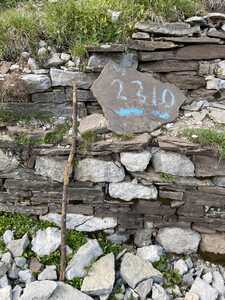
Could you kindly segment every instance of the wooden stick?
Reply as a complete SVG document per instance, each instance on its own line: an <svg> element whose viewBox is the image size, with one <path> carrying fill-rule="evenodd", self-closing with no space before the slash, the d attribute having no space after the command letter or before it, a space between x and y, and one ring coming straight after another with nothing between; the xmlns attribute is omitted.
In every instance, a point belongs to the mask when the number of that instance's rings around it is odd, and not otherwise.
<svg viewBox="0 0 225 300"><path fill-rule="evenodd" d="M77 92L76 83L73 87L73 91L72 114L72 143L69 155L64 171L64 175L63 194L62 198L61 219L61 246L60 269L60 281L65 281L66 258L66 219L67 215L68 193L68 188L70 180L71 175L73 171L75 162L75 158L77 143Z"/></svg>

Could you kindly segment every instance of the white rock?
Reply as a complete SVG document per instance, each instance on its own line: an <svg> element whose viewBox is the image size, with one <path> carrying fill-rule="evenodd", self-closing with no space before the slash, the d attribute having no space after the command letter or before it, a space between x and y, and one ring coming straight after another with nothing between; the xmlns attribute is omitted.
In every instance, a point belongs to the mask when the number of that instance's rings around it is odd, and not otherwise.
<svg viewBox="0 0 225 300"><path fill-rule="evenodd" d="M206 77L207 81L206 89L211 90L220 90L225 89L225 80L213 77L214 76L209 76L207 79Z"/></svg>
<svg viewBox="0 0 225 300"><path fill-rule="evenodd" d="M177 260L174 264L174 269L178 271L178 273L182 276L186 273L188 272L188 267L184 260L182 259Z"/></svg>
<svg viewBox="0 0 225 300"><path fill-rule="evenodd" d="M214 108L210 108L209 116L214 120L214 122L221 124L225 124L225 110L223 109Z"/></svg>
<svg viewBox="0 0 225 300"><path fill-rule="evenodd" d="M1 261L0 264L0 277L4 276L7 272L9 268L9 266L5 263Z"/></svg>
<svg viewBox="0 0 225 300"><path fill-rule="evenodd" d="M94 263L89 271L82 284L81 291L91 295L101 296L102 295L107 295L111 293L114 285L115 277L115 260L114 255L115 254L111 253L105 256L104 256Z"/></svg>
<svg viewBox="0 0 225 300"><path fill-rule="evenodd" d="M207 283L211 284L213 280L213 277L212 272L209 272L207 273L202 277L204 281L205 280Z"/></svg>
<svg viewBox="0 0 225 300"><path fill-rule="evenodd" d="M19 257L23 255L23 253L29 244L29 239L27 234L25 234L21 239L13 240L12 240L6 245L8 250L11 252L14 257Z"/></svg>
<svg viewBox="0 0 225 300"><path fill-rule="evenodd" d="M152 263L159 261L161 256L163 255L163 248L161 246L155 245L149 245L151 246L147 246L140 248L137 249L137 255L141 257L143 259Z"/></svg>
<svg viewBox="0 0 225 300"><path fill-rule="evenodd" d="M109 193L112 198L120 199L126 201L132 201L130 200L137 199L156 200L158 195L158 192L155 186L146 186L132 182L123 182L119 183L110 183L109 188Z"/></svg>
<svg viewBox="0 0 225 300"><path fill-rule="evenodd" d="M56 228L48 227L47 229L43 230L38 230L35 237L33 238L32 243L32 251L34 251L38 256L42 256L49 255L58 249L60 245L61 241L61 235L60 230Z"/></svg>
<svg viewBox="0 0 225 300"><path fill-rule="evenodd" d="M218 186L221 187L225 187L225 177L214 177L213 179L213 183Z"/></svg>
<svg viewBox="0 0 225 300"><path fill-rule="evenodd" d="M27 262L26 258L22 257L16 257L15 260L16 266L21 267L19 268L24 268Z"/></svg>
<svg viewBox="0 0 225 300"><path fill-rule="evenodd" d="M38 276L38 280L57 280L57 277L56 266L54 265L50 266L46 266L46 267Z"/></svg>
<svg viewBox="0 0 225 300"><path fill-rule="evenodd" d="M28 86L30 93L35 93L47 91L51 86L51 82L49 77L46 75L45 75L27 74L26 75L22 75L21 79L25 81L25 82Z"/></svg>
<svg viewBox="0 0 225 300"><path fill-rule="evenodd" d="M105 118L102 114L96 113L95 113L81 119L79 124L79 128L78 129L81 134L83 134L86 132L91 131L95 131L102 130L107 128L107 122Z"/></svg>
<svg viewBox="0 0 225 300"><path fill-rule="evenodd" d="M1 261L7 265L8 266L10 266L13 260L12 256L10 252L7 252L3 254L1 258Z"/></svg>
<svg viewBox="0 0 225 300"><path fill-rule="evenodd" d="M221 275L219 271L214 271L213 274L213 279L212 286L218 290L220 296L223 297L225 296L225 285L223 276Z"/></svg>
<svg viewBox="0 0 225 300"><path fill-rule="evenodd" d="M156 240L162 245L166 252L170 252L180 254L188 254L197 252L198 248L201 238L200 234L196 232L189 229L184 229L176 227L170 227L172 228L167 227L169 228L164 228L159 230Z"/></svg>
<svg viewBox="0 0 225 300"><path fill-rule="evenodd" d="M198 277L197 277L194 282L191 288L190 292L193 293L197 294L199 296L200 300L216 300L219 294L219 292L214 288L210 286L207 282L203 280Z"/></svg>
<svg viewBox="0 0 225 300"><path fill-rule="evenodd" d="M147 167L149 163L152 156L153 155L149 152L151 151L144 151L139 153L135 152L124 152L120 154L121 163L123 164L128 171L135 172L139 172L137 171L143 172Z"/></svg>
<svg viewBox="0 0 225 300"><path fill-rule="evenodd" d="M78 231L90 232L99 231L107 229L114 228L117 226L117 219L113 217L109 217L101 218L90 216L86 216L78 214L67 214L67 228L70 229L75 229ZM40 217L42 220L46 220L54 223L58 226L62 225L61 224L61 216L58 214L51 213Z"/></svg>
<svg viewBox="0 0 225 300"><path fill-rule="evenodd" d="M67 280L71 280L76 277L84 277L87 273L87 269L93 262L94 261L103 254L103 252L97 240L88 240L88 242L79 248L79 250L74 255L72 259L69 263L66 269L66 276Z"/></svg>
<svg viewBox="0 0 225 300"><path fill-rule="evenodd" d="M9 285L9 283L7 275L4 275L4 276L0 278L0 288L3 288Z"/></svg>
<svg viewBox="0 0 225 300"><path fill-rule="evenodd" d="M207 252L211 253L224 255L225 253L225 234L223 233L216 233L214 234L202 234L201 236L202 240L201 238L200 248L202 252Z"/></svg>
<svg viewBox="0 0 225 300"><path fill-rule="evenodd" d="M147 279L162 278L162 274L157 270L153 267L151 263L147 262L138 256L136 256L130 253L126 253L123 258L122 260L120 272L123 279L130 287L134 289L139 283Z"/></svg>
<svg viewBox="0 0 225 300"><path fill-rule="evenodd" d="M11 286L7 286L3 288L0 288L0 299L3 300L12 300L12 290Z"/></svg>
<svg viewBox="0 0 225 300"><path fill-rule="evenodd" d="M225 79L225 61L220 61L217 65L217 67L215 71L217 77L223 79Z"/></svg>
<svg viewBox="0 0 225 300"><path fill-rule="evenodd" d="M45 64L45 67L49 68L53 67L57 67L63 64L65 62L60 58L60 54L58 53L53 53L49 59L48 58Z"/></svg>
<svg viewBox="0 0 225 300"><path fill-rule="evenodd" d="M112 161L106 161L95 159L90 158L86 158L78 162L78 164L75 170L75 176L77 181L81 181L102 182L118 182L122 181L125 177L125 173L123 167L118 163L116 163Z"/></svg>
<svg viewBox="0 0 225 300"><path fill-rule="evenodd" d="M94 299L76 289L69 285L61 282L57 282L57 287L53 293L47 300L92 300ZM33 299L28 299L31 300L35 300ZM28 300L27 298L26 300Z"/></svg>
<svg viewBox="0 0 225 300"><path fill-rule="evenodd" d="M42 176L51 178L52 180L60 182L63 182L64 176L64 169L66 164L66 160L64 159L48 157L37 157L35 167L35 173Z"/></svg>
<svg viewBox="0 0 225 300"><path fill-rule="evenodd" d="M184 300L199 300L200 299L198 295L193 293L188 293L190 292L186 293L185 298Z"/></svg>
<svg viewBox="0 0 225 300"><path fill-rule="evenodd" d="M8 272L8 276L9 278L14 280L19 278L18 277L19 270L14 262Z"/></svg>
<svg viewBox="0 0 225 300"><path fill-rule="evenodd" d="M70 60L71 56L70 54L65 53L61 53L61 56L60 57L63 62L68 62Z"/></svg>
<svg viewBox="0 0 225 300"><path fill-rule="evenodd" d="M195 173L195 169L194 165L191 160L184 155L177 153L163 151L161 150L153 154L153 158L152 160L153 166L156 172L159 172L169 174L176 176L194 177Z"/></svg>
<svg viewBox="0 0 225 300"><path fill-rule="evenodd" d="M15 157L11 157L4 152L0 149L0 172L7 172L5 173L12 171L12 170L17 168L19 164L19 163Z"/></svg>
<svg viewBox="0 0 225 300"><path fill-rule="evenodd" d="M22 293L22 288L18 285L16 285L12 291L12 300L19 300Z"/></svg>
<svg viewBox="0 0 225 300"><path fill-rule="evenodd" d="M170 298L165 289L159 285L158 284L154 284L152 288L152 300L170 300Z"/></svg>
<svg viewBox="0 0 225 300"><path fill-rule="evenodd" d="M47 300L51 299L50 297L53 293L57 287L57 283L53 281L49 281L45 280L47 281L36 281L29 284L25 287L23 294L20 298L20 300Z"/></svg>
<svg viewBox="0 0 225 300"><path fill-rule="evenodd" d="M15 238L14 237L13 231L9 230L6 230L4 234L3 235L3 240L6 245L11 241Z"/></svg>
<svg viewBox="0 0 225 300"><path fill-rule="evenodd" d="M50 71L50 76L52 81L52 85L53 87L60 86L73 86L74 82L80 82L83 78L83 74L80 72L75 72L51 68Z"/></svg>
<svg viewBox="0 0 225 300"><path fill-rule="evenodd" d="M148 279L146 280L142 281L144 282L139 283L135 289L135 292L139 295L141 299L146 299L147 296L150 292L152 288L153 282L153 280L152 279Z"/></svg>
<svg viewBox="0 0 225 300"><path fill-rule="evenodd" d="M18 272L19 279L20 281L25 283L28 284L32 282L33 280L34 282L34 278L32 274L31 270L27 269L28 270L22 270Z"/></svg>

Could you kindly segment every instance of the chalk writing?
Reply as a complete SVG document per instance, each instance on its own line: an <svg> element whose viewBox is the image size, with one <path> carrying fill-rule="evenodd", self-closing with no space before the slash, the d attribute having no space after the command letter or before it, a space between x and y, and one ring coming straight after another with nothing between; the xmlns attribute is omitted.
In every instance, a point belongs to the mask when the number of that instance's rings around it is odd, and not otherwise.
<svg viewBox="0 0 225 300"><path fill-rule="evenodd" d="M129 107L131 108L120 108L120 109L115 111L119 116L123 117L138 116L143 116L144 114L144 109L142 109L134 107Z"/></svg>

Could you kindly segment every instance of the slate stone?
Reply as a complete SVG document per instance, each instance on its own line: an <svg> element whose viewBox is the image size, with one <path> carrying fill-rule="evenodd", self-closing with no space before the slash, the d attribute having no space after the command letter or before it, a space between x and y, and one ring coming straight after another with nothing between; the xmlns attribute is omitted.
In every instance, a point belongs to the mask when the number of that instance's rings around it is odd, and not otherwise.
<svg viewBox="0 0 225 300"><path fill-rule="evenodd" d="M201 235L202 237L200 245L200 250L203 252L213 253L216 254L225 255L225 234L223 233L207 234L205 233Z"/></svg>
<svg viewBox="0 0 225 300"><path fill-rule="evenodd" d="M136 50L145 51L153 51L161 49L170 49L175 48L178 46L174 43L169 41L170 42L158 41L152 41L134 40L130 40L128 43L128 48Z"/></svg>
<svg viewBox="0 0 225 300"><path fill-rule="evenodd" d="M89 131L99 131L106 130L107 126L107 122L105 118L102 114L94 113L96 114L92 114L80 120L79 126L78 129L81 134L81 135Z"/></svg>
<svg viewBox="0 0 225 300"><path fill-rule="evenodd" d="M16 169L18 167L19 163L15 157L9 157L1 148L0 150L0 172L5 172L5 173L14 170L12 169Z"/></svg>
<svg viewBox="0 0 225 300"><path fill-rule="evenodd" d="M189 26L191 25L187 23L163 23L161 24L144 22L140 22L135 25L135 29L138 30L154 34L168 35L177 36L185 36L190 35L197 32L200 32L200 28L199 26L193 27Z"/></svg>
<svg viewBox="0 0 225 300"><path fill-rule="evenodd" d="M99 77L94 83L91 89L94 95L101 106L108 123L108 128L113 131L121 134L145 132L150 132L156 129L162 125L171 122L177 118L179 108L185 100L185 97L182 92L173 85L167 83L163 83L153 78L152 75L140 72L132 68L123 68L119 65L108 63L105 67Z"/></svg>
<svg viewBox="0 0 225 300"><path fill-rule="evenodd" d="M141 199L156 200L158 195L158 192L155 186L144 186L140 184L137 184L133 182L123 182L121 183L110 183L109 188L109 193L111 197L116 199L117 198L126 201L130 201L134 199Z"/></svg>
<svg viewBox="0 0 225 300"><path fill-rule="evenodd" d="M174 72L193 71L198 71L199 69L199 63L194 61L186 61L172 60L169 60L165 61L157 61L142 63L139 65L139 69L140 71L149 72L163 73Z"/></svg>
<svg viewBox="0 0 225 300"><path fill-rule="evenodd" d="M225 187L225 177L214 177L213 179L213 183L218 186L221 187Z"/></svg>
<svg viewBox="0 0 225 300"><path fill-rule="evenodd" d="M26 75L22 75L21 79L27 84L29 91L31 94L34 93L43 92L49 90L51 86L51 82L50 78L46 75L45 75L27 74Z"/></svg>
<svg viewBox="0 0 225 300"><path fill-rule="evenodd" d="M87 273L88 268L93 262L94 261L103 254L103 252L97 240L88 240L88 242L79 248L79 250L75 253L73 257L69 263L66 269L66 276L67 280L71 280L76 277L84 277Z"/></svg>

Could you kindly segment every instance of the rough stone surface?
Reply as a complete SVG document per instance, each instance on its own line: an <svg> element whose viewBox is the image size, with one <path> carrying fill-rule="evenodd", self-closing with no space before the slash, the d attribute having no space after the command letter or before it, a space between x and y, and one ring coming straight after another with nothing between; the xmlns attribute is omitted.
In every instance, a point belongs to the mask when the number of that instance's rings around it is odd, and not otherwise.
<svg viewBox="0 0 225 300"><path fill-rule="evenodd" d="M213 180L214 184L220 187L225 187L225 177L217 177L213 178Z"/></svg>
<svg viewBox="0 0 225 300"><path fill-rule="evenodd" d="M61 241L61 237L60 230L56 228L52 228L50 227L44 230L38 230L35 237L33 238L32 243L32 249L38 256L42 256L49 255L53 252L55 251L59 248Z"/></svg>
<svg viewBox="0 0 225 300"><path fill-rule="evenodd" d="M94 114L92 114L80 120L79 127L78 129L81 134L84 134L85 132L92 131L99 131L103 130L107 128L107 122L105 118L102 114L96 113Z"/></svg>
<svg viewBox="0 0 225 300"><path fill-rule="evenodd" d="M16 158L8 156L7 154L0 149L0 172L8 172L14 169L16 169L19 163Z"/></svg>
<svg viewBox="0 0 225 300"><path fill-rule="evenodd" d="M203 252L207 252L217 254L225 255L225 234L221 233L222 234L219 233L215 234L202 234L201 237L202 237L200 245L200 250Z"/></svg>
<svg viewBox="0 0 225 300"><path fill-rule="evenodd" d="M49 300L92 300L94 299L76 289L69 285L61 282L57 282L57 286L53 293L48 299Z"/></svg>
<svg viewBox="0 0 225 300"><path fill-rule="evenodd" d="M12 300L12 290L11 286L7 286L3 288L0 288L0 299L3 300Z"/></svg>
<svg viewBox="0 0 225 300"><path fill-rule="evenodd" d="M24 251L29 244L29 240L27 234L26 234L20 239L16 240L12 240L6 245L8 250L11 252L14 257L18 257L22 256Z"/></svg>
<svg viewBox="0 0 225 300"><path fill-rule="evenodd" d="M141 299L146 299L146 298L150 292L152 288L153 281L152 279L149 279L145 280L143 282L139 283L135 289L135 292L139 295Z"/></svg>
<svg viewBox="0 0 225 300"><path fill-rule="evenodd" d="M128 171L133 172L143 172L147 167L149 163L152 156L150 152L151 151L146 151L142 152L138 152L140 153L134 152L124 152L120 154L121 163L123 164Z"/></svg>
<svg viewBox="0 0 225 300"><path fill-rule="evenodd" d="M84 292L91 295L95 295L99 296L103 295L107 295L111 293L114 285L115 277L115 261L114 254L111 253L101 258L95 263L93 264L91 269L88 273L88 274L84 279L81 289Z"/></svg>
<svg viewBox="0 0 225 300"><path fill-rule="evenodd" d="M154 200L158 198L157 197L158 193L156 188L152 185L153 186L144 186L140 184L137 184L133 182L123 182L121 183L111 183L109 186L109 193L112 198L118 198L125 201L130 201L134 199L145 199L150 200L150 199Z"/></svg>
<svg viewBox="0 0 225 300"><path fill-rule="evenodd" d="M38 275L38 279L39 281L42 280L57 280L57 277L56 266L54 265L50 266L46 266L46 268Z"/></svg>
<svg viewBox="0 0 225 300"><path fill-rule="evenodd" d="M78 165L76 168L75 172L76 180L81 181L102 182L119 182L123 180L125 176L124 170L122 166L118 163L117 163L110 161L106 161L88 158L83 160L79 161Z"/></svg>
<svg viewBox="0 0 225 300"><path fill-rule="evenodd" d="M178 271L181 276L182 276L186 273L188 272L188 267L184 260L182 259L180 259L174 263L174 269Z"/></svg>
<svg viewBox="0 0 225 300"><path fill-rule="evenodd" d="M137 255L141 257L143 259L152 263L159 261L161 256L163 255L163 248L157 245L149 245L151 246L147 246L140 248L137 249Z"/></svg>
<svg viewBox="0 0 225 300"><path fill-rule="evenodd" d="M194 282L191 288L190 292L193 293L197 294L200 298L200 300L216 300L219 294L219 292L214 288L210 286L207 282L203 280L198 277Z"/></svg>
<svg viewBox="0 0 225 300"><path fill-rule="evenodd" d="M195 169L194 165L189 158L188 158L184 155L182 155L177 153L162 151L162 150L153 154L153 156L152 160L153 166L156 172L158 172L170 174L176 176L182 176L189 177L187 176L193 177L195 173Z"/></svg>
<svg viewBox="0 0 225 300"><path fill-rule="evenodd" d="M170 298L165 289L161 286L157 284L154 284L152 288L152 299L155 300L170 300Z"/></svg>
<svg viewBox="0 0 225 300"><path fill-rule="evenodd" d="M46 177L52 178L51 179L59 182L63 182L63 178L64 170L66 164L66 160L58 158L44 157L38 157L36 161L35 170L36 174Z"/></svg>
<svg viewBox="0 0 225 300"><path fill-rule="evenodd" d="M133 68L123 68L119 65L111 63L108 63L103 70L100 76L94 83L91 89L94 95L101 106L108 123L108 128L113 131L120 134L135 133L150 132L164 124L171 122L177 118L179 108L185 100L185 97L181 91L174 85L163 83L153 78L153 76L149 74L140 72ZM157 102L157 97L162 98L161 104ZM146 96L153 93L153 98ZM104 89L106 85L108 88Z"/></svg>
<svg viewBox="0 0 225 300"><path fill-rule="evenodd" d="M90 265L99 257L103 254L103 252L97 240L88 240L88 242L79 248L79 250L75 253L73 257L69 263L66 269L66 276L67 280L71 280L76 277L83 277L87 274L87 270Z"/></svg>
<svg viewBox="0 0 225 300"><path fill-rule="evenodd" d="M157 237L157 241L162 245L166 252L170 252L180 254L188 254L192 253L197 252L200 241L201 238L199 233L196 232L189 229L185 229L174 227L170 227L172 228L166 228L160 229L158 234Z"/></svg>
<svg viewBox="0 0 225 300"><path fill-rule="evenodd" d="M162 274L157 270L153 267L151 263L147 262L141 258L130 253L126 253L128 254L125 254L122 260L120 272L123 279L130 287L134 289L138 284L144 280L152 278L152 279L157 278L161 278Z"/></svg>
<svg viewBox="0 0 225 300"><path fill-rule="evenodd" d="M45 280L47 281L36 281L29 284L25 287L23 294L20 299L21 300L49 300L49 298L53 293L57 286L58 285L54 282Z"/></svg>
<svg viewBox="0 0 225 300"><path fill-rule="evenodd" d="M78 231L91 232L114 228L117 226L117 219L113 217L97 218L99 217L90 216L86 216L79 214L67 214L67 228L70 229L75 229ZM46 215L41 217L42 220L46 220L54 223L58 226L62 225L60 224L61 216L58 214L50 213Z"/></svg>
<svg viewBox="0 0 225 300"><path fill-rule="evenodd" d="M25 82L28 86L28 87L31 92L32 93L43 92L47 90L51 87L51 82L49 77L45 75L27 74L28 75L24 75L21 77Z"/></svg>

